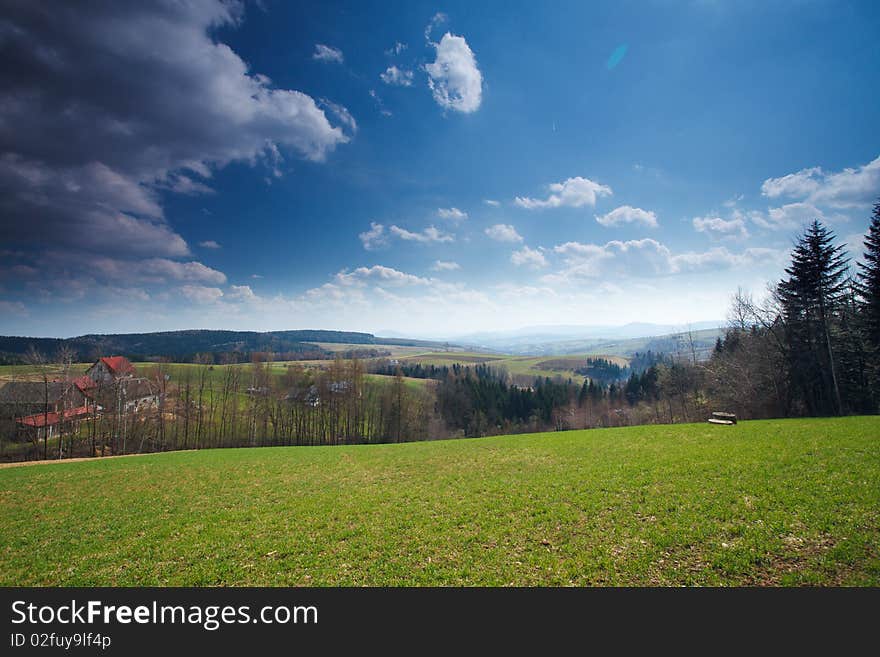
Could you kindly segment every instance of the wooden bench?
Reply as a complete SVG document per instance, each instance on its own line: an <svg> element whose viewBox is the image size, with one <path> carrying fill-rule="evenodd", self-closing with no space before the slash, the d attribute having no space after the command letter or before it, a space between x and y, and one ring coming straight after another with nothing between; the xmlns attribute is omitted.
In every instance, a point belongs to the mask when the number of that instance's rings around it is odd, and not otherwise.
<svg viewBox="0 0 880 657"><path fill-rule="evenodd" d="M713 412L711 417L708 421L709 423L723 425L734 425L738 422L735 414L723 412Z"/></svg>

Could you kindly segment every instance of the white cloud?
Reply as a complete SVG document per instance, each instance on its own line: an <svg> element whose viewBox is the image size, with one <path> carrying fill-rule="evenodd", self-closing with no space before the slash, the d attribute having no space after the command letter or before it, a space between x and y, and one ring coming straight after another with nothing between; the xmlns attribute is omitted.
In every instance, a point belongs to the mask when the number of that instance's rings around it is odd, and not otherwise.
<svg viewBox="0 0 880 657"><path fill-rule="evenodd" d="M241 3L204 0L197 3L86 3L73 11L45 12L36 24L32 2L4 9L4 51L9 61L19 62L18 76L4 78L0 96L4 126L15 126L15 130L5 130L0 165L0 216L4 217L4 238L31 245L34 251L62 248L78 252L83 263L97 253L120 257L181 257L191 253L187 243L164 216L161 191L192 195L212 192L205 182L214 171L233 162L278 166L285 151L315 162L324 161L334 148L350 139L305 92L276 87L269 78L254 71L221 38L240 25L245 15Z"/></svg>
<svg viewBox="0 0 880 657"><path fill-rule="evenodd" d="M336 274L335 280L338 285L347 286L362 286L369 282L395 286L427 285L431 280L410 274L388 267L380 265L375 265L371 267L360 267L350 272L344 270Z"/></svg>
<svg viewBox="0 0 880 657"><path fill-rule="evenodd" d="M214 249L220 249L221 245L214 240L208 240L199 242L199 246L203 248Z"/></svg>
<svg viewBox="0 0 880 657"><path fill-rule="evenodd" d="M564 257L566 268L545 278L548 283L603 276L626 276L631 277L660 276L718 270L734 267L747 267L757 265L776 265L781 263L786 253L775 249L763 248L749 248L740 253L733 253L722 247L716 247L704 252L689 252L674 254L667 246L653 239L647 238L639 240L622 241L614 240L602 245L570 242L556 246L553 250Z"/></svg>
<svg viewBox="0 0 880 657"><path fill-rule="evenodd" d="M456 262L452 261L444 261L436 260L431 269L434 271L452 271L461 269L460 265Z"/></svg>
<svg viewBox="0 0 880 657"><path fill-rule="evenodd" d="M723 219L719 217L708 217L695 217L692 221L695 230L709 235L714 238L744 239L749 237L749 233L742 218L735 218L728 220Z"/></svg>
<svg viewBox="0 0 880 657"><path fill-rule="evenodd" d="M259 298L248 285L231 285L228 292L225 297L229 299L244 301L257 301Z"/></svg>
<svg viewBox="0 0 880 657"><path fill-rule="evenodd" d="M219 288L193 285L184 285L179 290L182 295L192 302L199 304L209 304L219 301L223 296L223 292Z"/></svg>
<svg viewBox="0 0 880 657"><path fill-rule="evenodd" d="M397 41L392 47L385 51L386 56L399 55L408 48L407 44Z"/></svg>
<svg viewBox="0 0 880 657"><path fill-rule="evenodd" d="M761 188L763 195L771 198L786 197L796 199L814 205L825 205L837 208L868 206L875 200L880 190L880 156L872 161L856 168L846 168L838 172L826 172L820 167L811 167L777 178L770 178L764 181Z"/></svg>
<svg viewBox="0 0 880 657"><path fill-rule="evenodd" d="M498 207L501 205L499 201L492 199L485 199L484 202L487 205L493 207Z"/></svg>
<svg viewBox="0 0 880 657"><path fill-rule="evenodd" d="M458 222L468 218L467 212L462 211L456 207L452 207L450 208L438 208L437 214L440 218L454 222Z"/></svg>
<svg viewBox="0 0 880 657"><path fill-rule="evenodd" d="M383 225L372 221L370 230L360 233L359 237L365 250L375 250L388 244L388 239Z"/></svg>
<svg viewBox="0 0 880 657"><path fill-rule="evenodd" d="M537 209L546 208L595 206L598 197L612 195L612 188L582 177L567 178L563 183L554 183L549 186L550 195L545 200L525 197L516 197L515 203L521 207L528 209Z"/></svg>
<svg viewBox="0 0 880 657"><path fill-rule="evenodd" d="M358 126L356 121L347 108L340 104L331 101L325 98L321 98L321 106L327 108L337 119L341 124L347 127L352 135L356 134L358 130Z"/></svg>
<svg viewBox="0 0 880 657"><path fill-rule="evenodd" d="M435 27L448 21L448 17L445 13L441 12L437 12L431 19L425 29L424 33L426 41L430 42L431 37L431 33Z"/></svg>
<svg viewBox="0 0 880 657"><path fill-rule="evenodd" d="M369 92L370 97L375 101L377 107L382 115L386 117L390 117L393 115L391 111L386 108L381 98L374 89L370 89Z"/></svg>
<svg viewBox="0 0 880 657"><path fill-rule="evenodd" d="M344 59L342 51L337 48L321 44L315 44L315 49L312 56L313 59L326 62L343 63Z"/></svg>
<svg viewBox="0 0 880 657"><path fill-rule="evenodd" d="M386 84L394 86L401 86L408 87L413 84L413 71L404 69L400 69L396 66L392 65L387 68L380 76L381 80Z"/></svg>
<svg viewBox="0 0 880 657"><path fill-rule="evenodd" d="M641 224L650 227L657 227L658 224L656 214L652 211L647 211L640 208L635 208L628 205L619 207L604 215L596 215L596 221L600 224L607 227L617 226L630 223Z"/></svg>
<svg viewBox="0 0 880 657"><path fill-rule="evenodd" d="M154 258L130 263L131 271L145 278L158 277L163 279L199 281L209 283L221 284L226 282L226 277L224 273L209 267L199 262L194 261L188 262L180 262L159 258Z"/></svg>
<svg viewBox="0 0 880 657"><path fill-rule="evenodd" d="M750 216L756 224L762 227L775 230L783 229L790 230L802 228L806 224L816 219L823 221L827 220L825 214L817 207L808 203L797 202L769 209L766 217L760 213L754 213Z"/></svg>
<svg viewBox="0 0 880 657"><path fill-rule="evenodd" d="M507 224L496 224L484 230L487 236L496 241L503 242L508 242L512 243L517 242L522 242L523 240L522 236L518 234L514 226Z"/></svg>
<svg viewBox="0 0 880 657"><path fill-rule="evenodd" d="M523 246L522 248L512 253L510 259L513 264L519 266L528 266L535 269L544 267L548 264L543 252L543 248L533 249L527 246Z"/></svg>
<svg viewBox="0 0 880 657"><path fill-rule="evenodd" d="M132 260L102 256L92 256L86 273L94 279L119 283L150 283L157 284L175 281L195 282L216 285L226 283L226 274L196 261L181 262L164 258L152 258ZM50 252L41 258L47 272L52 272L54 277L71 268L81 261L75 253L65 252Z"/></svg>
<svg viewBox="0 0 880 657"><path fill-rule="evenodd" d="M450 234L444 233L433 226L430 226L423 231L418 233L409 231L392 224L389 231L401 239L407 241L413 241L421 243L444 243L454 241L454 237Z"/></svg>
<svg viewBox="0 0 880 657"><path fill-rule="evenodd" d="M426 65L425 69L428 74L428 83L436 103L445 109L469 114L479 109L482 98L482 76L473 53L463 37L446 33L438 44L432 44L436 50L436 58L434 62Z"/></svg>

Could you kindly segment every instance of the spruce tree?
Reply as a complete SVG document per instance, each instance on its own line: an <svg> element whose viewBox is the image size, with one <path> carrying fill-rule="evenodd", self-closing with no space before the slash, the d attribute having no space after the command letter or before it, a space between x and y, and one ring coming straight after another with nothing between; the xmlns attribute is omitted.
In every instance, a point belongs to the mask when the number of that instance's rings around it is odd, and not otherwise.
<svg viewBox="0 0 880 657"><path fill-rule="evenodd" d="M785 271L789 277L779 283L778 290L785 323L790 368L795 385L801 389L807 409L812 414L839 414L843 412L834 348L834 325L846 293L848 258L842 246L835 246L836 235L815 219L799 239L792 253L792 263Z"/></svg>
<svg viewBox="0 0 880 657"><path fill-rule="evenodd" d="M865 247L864 262L859 263L859 277L860 309L864 339L867 348L870 365L872 384L875 395L880 394L880 199L874 206L872 218L864 242Z"/></svg>

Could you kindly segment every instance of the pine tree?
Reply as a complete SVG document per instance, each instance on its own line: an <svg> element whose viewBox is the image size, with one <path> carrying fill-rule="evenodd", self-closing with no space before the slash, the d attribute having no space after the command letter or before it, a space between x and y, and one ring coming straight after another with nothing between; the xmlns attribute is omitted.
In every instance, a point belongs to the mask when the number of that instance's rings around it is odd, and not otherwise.
<svg viewBox="0 0 880 657"><path fill-rule="evenodd" d="M842 246L834 246L835 235L815 219L799 239L792 252L792 264L785 271L789 277L778 284L778 293L782 306L791 372L795 383L802 391L807 409L811 414L843 413L834 349L833 325L846 293L848 258Z"/></svg>
<svg viewBox="0 0 880 657"><path fill-rule="evenodd" d="M871 373L872 385L875 395L880 395L880 199L874 206L872 218L864 243L865 247L864 262L859 263L859 274L860 312L863 329L863 336L867 347Z"/></svg>

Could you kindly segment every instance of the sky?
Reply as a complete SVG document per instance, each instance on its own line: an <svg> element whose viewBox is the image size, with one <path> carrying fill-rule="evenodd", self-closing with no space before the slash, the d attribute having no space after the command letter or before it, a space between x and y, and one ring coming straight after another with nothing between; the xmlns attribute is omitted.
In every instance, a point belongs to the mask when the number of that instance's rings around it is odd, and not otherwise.
<svg viewBox="0 0 880 657"><path fill-rule="evenodd" d="M421 337L444 337L538 325L685 324L723 319L738 287L759 295L783 274L790 249L806 222L818 217L832 229L857 262L873 204L880 195L880 3L839 1L398 2L134 2L46 3L0 0L0 276L0 335L53 336L200 328L266 330L321 328Z"/></svg>

